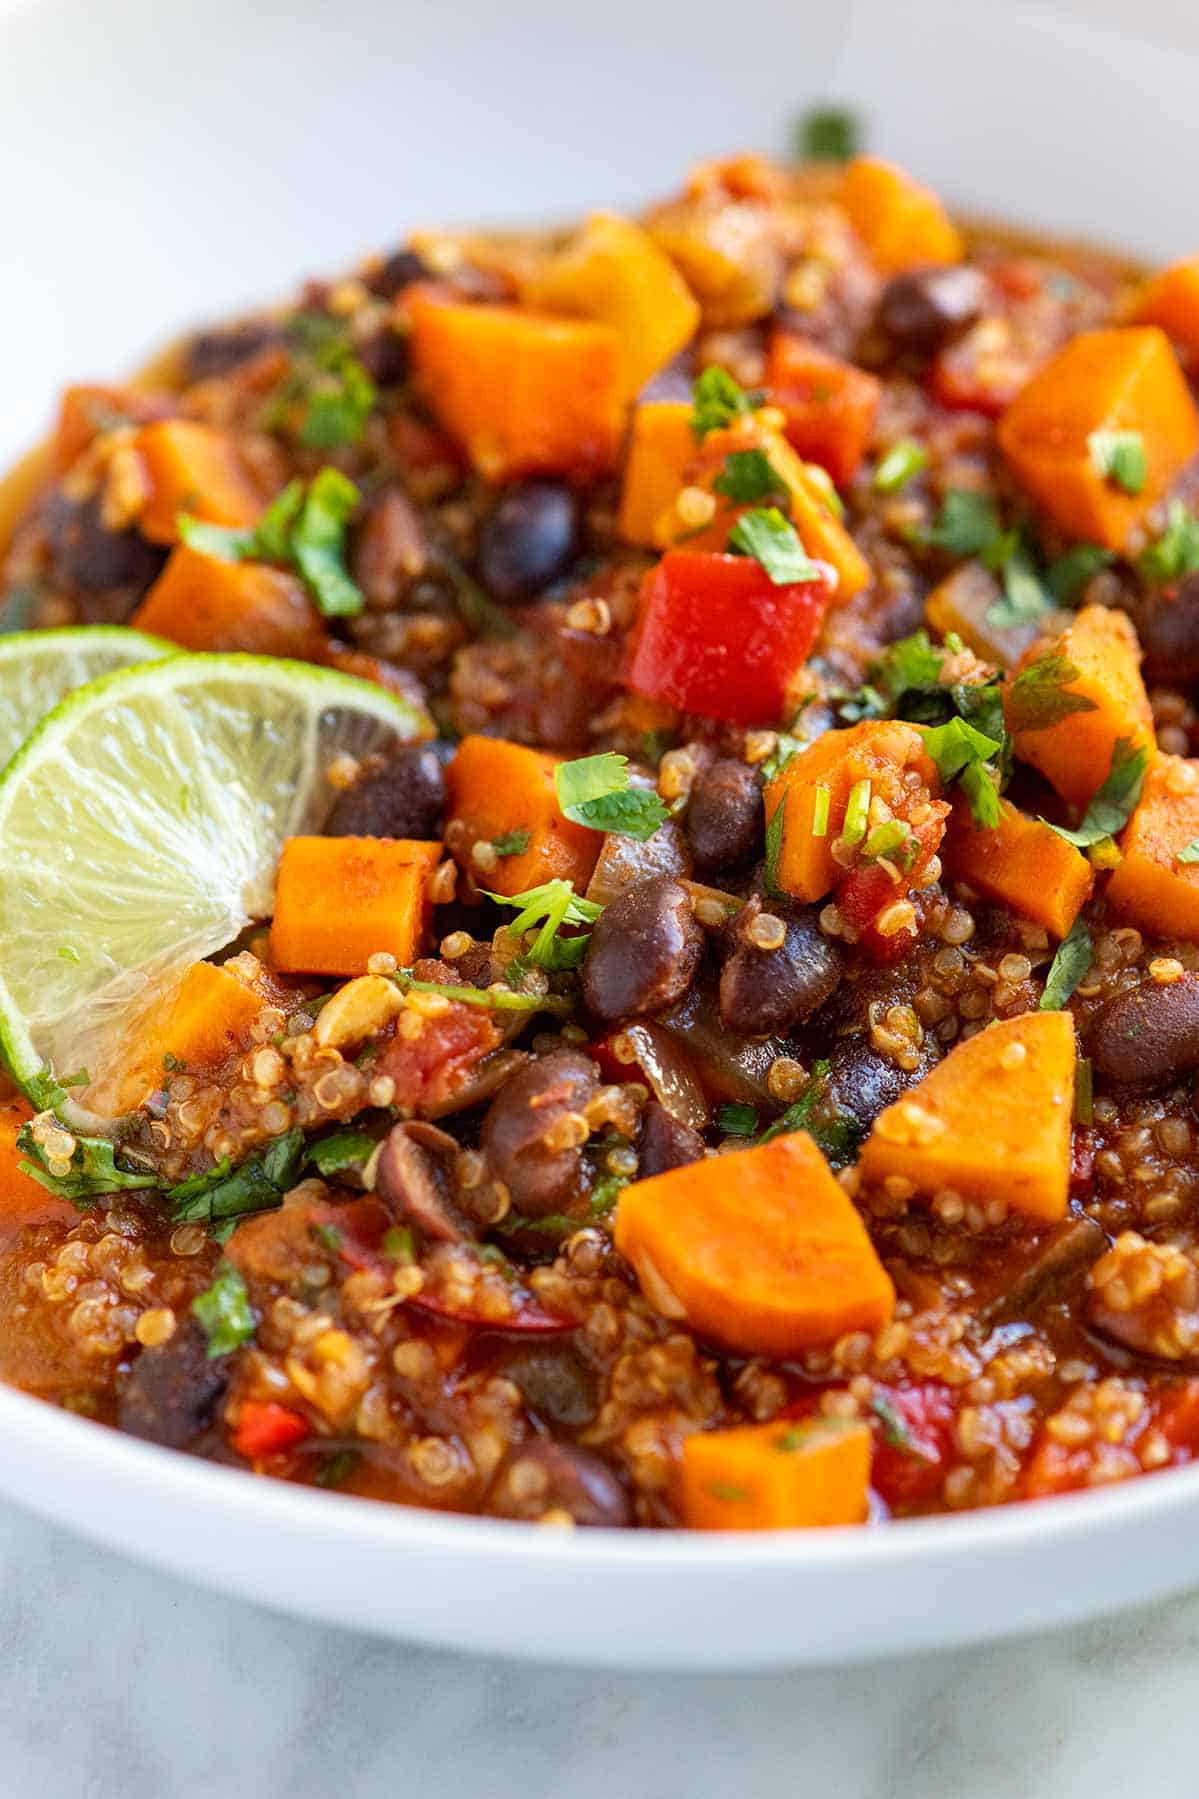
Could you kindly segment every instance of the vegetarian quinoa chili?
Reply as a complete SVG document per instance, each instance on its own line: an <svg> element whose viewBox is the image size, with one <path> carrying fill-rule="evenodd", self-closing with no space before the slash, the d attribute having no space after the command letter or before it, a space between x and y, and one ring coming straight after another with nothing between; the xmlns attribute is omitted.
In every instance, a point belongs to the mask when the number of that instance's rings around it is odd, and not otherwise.
<svg viewBox="0 0 1199 1799"><path fill-rule="evenodd" d="M185 973L101 1071L48 1070L0 1107L0 1376L31 1393L149 1440L270 1475L412 1505L561 1524L749 1529L901 1518L1083 1489L1188 1461L1199 1449L1199 542L1196 491L1199 258L1146 278L1117 257L960 226L912 175L868 156L792 168L744 155L703 165L637 220L603 212L551 236L420 234L340 280L308 282L292 306L197 334L155 381L71 388L13 523L0 577L8 629L126 623L191 652L244 651L331 666L427 708L436 727L386 756L332 759L319 830L284 844L272 917ZM65 1104L89 1078L120 1123L89 1136Z"/></svg>

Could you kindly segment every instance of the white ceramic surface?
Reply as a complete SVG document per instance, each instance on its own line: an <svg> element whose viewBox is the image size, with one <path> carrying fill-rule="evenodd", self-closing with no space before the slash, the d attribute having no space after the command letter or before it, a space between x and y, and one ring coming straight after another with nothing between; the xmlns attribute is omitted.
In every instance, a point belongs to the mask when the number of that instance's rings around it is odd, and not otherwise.
<svg viewBox="0 0 1199 1799"><path fill-rule="evenodd" d="M177 325L287 286L297 271L327 267L424 219L547 216L594 202L632 201L671 182L693 153L744 143L777 144L804 99L832 94L866 109L874 146L909 162L960 202L1166 254L1194 248L1193 176L1188 158L1197 71L1180 16L1169 51L1063 11L938 0L834 8L777 0L742 0L736 9L618 0L583 13L565 0L399 7L363 0L300 10L282 0L165 4L163 0L41 0L0 21L0 338L4 388L0 455L36 433L58 381L120 369ZM415 1514L271 1484L145 1448L9 1392L0 1392L0 1490L80 1531L160 1565L290 1610L400 1636L544 1658L649 1666L742 1667L843 1660L1002 1635L1163 1594L1199 1577L1199 1468L1065 1501L878 1530L732 1539L553 1533Z"/></svg>

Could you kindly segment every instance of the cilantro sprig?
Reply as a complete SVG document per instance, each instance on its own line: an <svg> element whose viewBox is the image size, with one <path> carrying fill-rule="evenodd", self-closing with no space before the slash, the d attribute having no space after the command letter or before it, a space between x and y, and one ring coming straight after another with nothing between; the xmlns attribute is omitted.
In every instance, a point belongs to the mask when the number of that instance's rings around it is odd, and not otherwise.
<svg viewBox="0 0 1199 1799"><path fill-rule="evenodd" d="M243 1276L233 1264L223 1260L218 1266L213 1284L193 1300L191 1310L203 1329L208 1343L208 1358L214 1359L228 1355L254 1337L256 1322Z"/></svg>
<svg viewBox="0 0 1199 1799"><path fill-rule="evenodd" d="M511 897L488 892L486 896L501 905L516 909L517 915L507 927L513 935L521 936L538 926L537 935L527 954L527 961L551 972L579 967L585 954L590 933L563 939L559 934L565 926L583 927L593 925L603 911L603 906L576 894L571 880L555 879Z"/></svg>
<svg viewBox="0 0 1199 1799"><path fill-rule="evenodd" d="M593 829L646 841L666 820L669 812L654 790L630 787L627 757L613 751L558 764L555 770L555 784L559 808L570 821Z"/></svg>
<svg viewBox="0 0 1199 1799"><path fill-rule="evenodd" d="M989 736L958 715L941 726L926 729L924 734L926 750L936 765L942 782L946 784L956 780L967 797L975 823L984 828L993 828L999 824L999 764L1004 752L1005 742L1002 734L999 739Z"/></svg>
<svg viewBox="0 0 1199 1799"><path fill-rule="evenodd" d="M292 319L286 331L292 353L291 369L269 402L266 421L269 429L284 430L310 448L331 449L359 441L377 399L375 383L354 352L344 320L317 312L301 312Z"/></svg>
<svg viewBox="0 0 1199 1799"><path fill-rule="evenodd" d="M17 1136L17 1148L20 1153L19 1170L56 1196L67 1200L81 1210L87 1210L98 1198L124 1191L154 1188L159 1184L157 1176L145 1170L122 1166L116 1158L123 1153L110 1139L76 1136L67 1171L62 1173L55 1171L54 1160L34 1138L32 1121L22 1126Z"/></svg>
<svg viewBox="0 0 1199 1799"><path fill-rule="evenodd" d="M1088 451L1093 468L1111 485L1130 495L1139 495L1143 490L1147 474L1147 456L1142 433L1134 430L1099 429L1090 433L1087 440Z"/></svg>
<svg viewBox="0 0 1199 1799"><path fill-rule="evenodd" d="M747 392L725 369L712 365L701 372L692 384L692 406L691 429L700 442L713 430L726 429L738 418L750 414L763 404L764 396L759 392Z"/></svg>
<svg viewBox="0 0 1199 1799"><path fill-rule="evenodd" d="M183 542L199 553L227 562L257 560L290 566L299 573L323 615L330 617L356 616L362 609L365 596L350 575L346 561L347 525L361 497L358 488L336 468L325 467L308 484L296 479L287 485L254 528L220 527L180 513L178 525Z"/></svg>
<svg viewBox="0 0 1199 1799"><path fill-rule="evenodd" d="M1109 773L1089 804L1080 825L1073 829L1051 823L1053 831L1078 848L1088 849L1114 838L1126 825L1139 800L1148 761L1148 750L1145 744L1135 749L1130 739L1118 738L1114 745Z"/></svg>
<svg viewBox="0 0 1199 1799"><path fill-rule="evenodd" d="M1165 585L1199 569L1199 522L1180 499L1172 499L1167 510L1167 524L1163 533L1143 549L1137 559L1137 568L1144 579L1152 584Z"/></svg>
<svg viewBox="0 0 1199 1799"><path fill-rule="evenodd" d="M796 146L799 156L804 159L840 162L848 161L857 154L861 136L860 122L856 114L848 108L833 106L820 106L808 110L799 120L796 130Z"/></svg>
<svg viewBox="0 0 1199 1799"><path fill-rule="evenodd" d="M776 506L747 510L737 521L728 538L728 549L753 558L762 566L773 584L782 585L811 581L820 578L820 569L808 556L794 526Z"/></svg>
<svg viewBox="0 0 1199 1799"><path fill-rule="evenodd" d="M1050 1011L1062 1010L1087 973L1093 957L1093 946L1091 932L1080 917L1060 944L1051 964L1040 1002L1040 1009Z"/></svg>
<svg viewBox="0 0 1199 1799"><path fill-rule="evenodd" d="M1086 695L1071 690L1071 684L1080 679L1080 669L1059 651L1054 650L1038 658L1018 672L1012 683L1007 706L1008 721L1013 731L1022 732L1048 729L1072 715L1096 710L1096 702Z"/></svg>
<svg viewBox="0 0 1199 1799"><path fill-rule="evenodd" d="M773 468L766 453L759 448L732 451L726 456L723 466L713 480L713 490L737 504L750 504L786 494L786 484Z"/></svg>
<svg viewBox="0 0 1199 1799"><path fill-rule="evenodd" d="M800 1130L809 1132L834 1169L851 1162L865 1134L859 1120L837 1103L831 1082L831 1064L824 1059L813 1064L808 1084L802 1096L755 1140L758 1145L769 1143L780 1136Z"/></svg>

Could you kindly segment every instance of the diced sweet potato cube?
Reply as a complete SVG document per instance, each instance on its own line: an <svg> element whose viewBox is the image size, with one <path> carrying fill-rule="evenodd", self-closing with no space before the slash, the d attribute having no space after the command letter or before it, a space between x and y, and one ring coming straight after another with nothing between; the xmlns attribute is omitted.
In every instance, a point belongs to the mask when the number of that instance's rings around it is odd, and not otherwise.
<svg viewBox="0 0 1199 1799"><path fill-rule="evenodd" d="M389 952L401 966L410 965L422 949L430 912L426 890L428 877L443 853L440 843L361 837L294 837L285 842L280 863L270 946L272 963L281 972L354 976L368 973L371 956Z"/></svg>
<svg viewBox="0 0 1199 1799"><path fill-rule="evenodd" d="M209 652L235 651L319 661L328 650L327 634L297 577L261 563L228 563L179 544L173 551L165 568L130 621L136 628L158 635L189 650Z"/></svg>
<svg viewBox="0 0 1199 1799"><path fill-rule="evenodd" d="M159 421L142 427L135 442L149 483L150 496L138 520L141 532L155 542L170 544L179 540L178 518L182 512L208 523L229 527L247 527L257 522L264 506L228 434L204 424L178 419Z"/></svg>
<svg viewBox="0 0 1199 1799"><path fill-rule="evenodd" d="M1116 917L1129 920L1158 937L1199 938L1199 863L1181 862L1178 855L1199 838L1199 761L1159 755L1148 769L1138 804L1120 840L1122 859L1108 882L1107 903Z"/></svg>
<svg viewBox="0 0 1199 1799"><path fill-rule="evenodd" d="M1135 631L1125 613L1099 605L1084 607L1058 638L1037 640L1027 651L1005 684L1005 712L1017 757L1040 770L1061 796L1076 806L1084 807L1108 776L1117 740L1125 740L1134 750L1155 744L1152 711L1140 672L1140 650ZM1047 684L1041 677L1050 673L1055 678Z"/></svg>
<svg viewBox="0 0 1199 1799"><path fill-rule="evenodd" d="M1139 323L1158 326L1165 331L1189 362L1199 361L1199 255L1178 262L1162 271L1148 283L1137 307L1135 317Z"/></svg>
<svg viewBox="0 0 1199 1799"><path fill-rule="evenodd" d="M630 399L692 339L699 325L700 307L673 263L639 224L614 214L595 213L535 281L526 297L536 306L590 318L615 329L622 343L626 394Z"/></svg>
<svg viewBox="0 0 1199 1799"><path fill-rule="evenodd" d="M1060 938L1066 935L1093 888L1094 870L1086 857L1045 823L1020 811L1005 800L1000 801L1000 820L994 828L976 825L968 801L956 799L940 853L948 876L966 882L987 898L999 901L1018 914L1040 924Z"/></svg>
<svg viewBox="0 0 1199 1799"><path fill-rule="evenodd" d="M412 363L415 379L429 405L486 480L497 481L541 473L590 478L615 466L624 425L625 405L624 354L620 337L610 325L555 317L507 305L457 304L427 290L410 298Z"/></svg>
<svg viewBox="0 0 1199 1799"><path fill-rule="evenodd" d="M826 732L785 764L764 792L767 823L771 826L779 806L785 807L774 877L779 889L803 901L816 901L832 890L845 872L831 851L842 830L850 791L861 781L870 780L873 793L885 798L905 769L915 768L920 774L926 797L939 794L939 777L916 726L900 721L866 721L849 729Z"/></svg>
<svg viewBox="0 0 1199 1799"><path fill-rule="evenodd" d="M825 351L797 333L783 329L774 330L765 375L771 400L785 412L787 438L800 457L824 468L837 486L846 486L852 480L870 444L882 389L876 377Z"/></svg>
<svg viewBox="0 0 1199 1799"><path fill-rule="evenodd" d="M692 407L688 401L647 401L634 410L629 448L624 471L617 528L624 541L647 548L659 547L658 524L685 485L687 469L696 456L697 444L691 427Z"/></svg>
<svg viewBox="0 0 1199 1799"><path fill-rule="evenodd" d="M900 168L880 159L860 155L847 166L840 199L854 228L867 247L878 269L885 274L894 274L923 265L955 263L965 254L962 239L936 195Z"/></svg>
<svg viewBox="0 0 1199 1799"><path fill-rule="evenodd" d="M999 441L1009 463L1026 490L1063 531L1120 552L1137 524L1166 494L1199 447L1199 417L1172 346L1160 327L1148 326L1102 329L1078 334L1034 375L1004 414L999 425ZM1137 433L1144 448L1145 476L1137 492L1131 492L1105 469L1090 440L1099 431Z"/></svg>
<svg viewBox="0 0 1199 1799"><path fill-rule="evenodd" d="M1013 666L1038 634L1041 621L996 625L991 614L1004 598L997 578L978 561L968 561L960 564L930 591L925 602L925 615L928 626L943 639L955 632L978 657L1002 667Z"/></svg>
<svg viewBox="0 0 1199 1799"><path fill-rule="evenodd" d="M782 270L777 208L750 198L730 199L725 192L709 192L663 203L649 212L644 223L653 240L678 268L701 306L704 326L709 329L737 329L767 315L775 303Z"/></svg>
<svg viewBox="0 0 1199 1799"><path fill-rule="evenodd" d="M874 1331L892 1315L894 1291L860 1218L812 1139L802 1131L732 1156L707 1158L630 1185L621 1194L615 1229L615 1245L633 1267L650 1302L666 1316L685 1320L698 1334L738 1353L788 1357L856 1330Z"/></svg>
<svg viewBox="0 0 1199 1799"><path fill-rule="evenodd" d="M108 424L115 422L143 423L167 415L177 403L170 395L141 391L137 389L95 385L74 385L64 390L53 440L53 463L55 473L60 476L66 473Z"/></svg>
<svg viewBox="0 0 1199 1799"><path fill-rule="evenodd" d="M585 890L603 843L603 834L568 820L559 809L553 771L564 758L500 739L471 735L463 739L447 771L450 823L446 833L459 864L486 889L512 896L556 878L573 881L577 892ZM471 854L475 844L515 837L524 842L483 870Z"/></svg>
<svg viewBox="0 0 1199 1799"><path fill-rule="evenodd" d="M232 1055L247 1049L266 1001L224 968L202 961L190 966L173 992L158 999L129 1034L127 1051L118 1057L115 1071L104 1075L88 1092L88 1102L102 1111L126 1112L135 1109L150 1093L166 1085L171 1072L212 1073Z"/></svg>
<svg viewBox="0 0 1199 1799"><path fill-rule="evenodd" d="M763 1530L855 1524L867 1519L872 1443L869 1425L855 1420L813 1419L798 1423L782 1421L690 1435L683 1443L681 1486L683 1519L688 1528L714 1530Z"/></svg>
<svg viewBox="0 0 1199 1799"><path fill-rule="evenodd" d="M858 1165L864 1181L877 1184L896 1176L926 1198L946 1189L981 1207L998 1201L1011 1211L1050 1222L1066 1214L1069 1190L1076 1054L1073 1020L1068 1012L1038 1011L1000 1020L959 1043L914 1088L880 1114L862 1150Z"/></svg>

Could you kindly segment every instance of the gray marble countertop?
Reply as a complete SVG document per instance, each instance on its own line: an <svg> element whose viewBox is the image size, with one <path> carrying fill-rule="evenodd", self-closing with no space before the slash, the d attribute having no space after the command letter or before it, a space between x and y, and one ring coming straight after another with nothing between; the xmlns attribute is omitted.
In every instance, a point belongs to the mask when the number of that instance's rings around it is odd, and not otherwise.
<svg viewBox="0 0 1199 1799"><path fill-rule="evenodd" d="M1027 1642L847 1670L725 1676L619 1674L532 1667L431 1653L281 1618L142 1569L6 1506L0 1508L0 1794L14 1799L425 1799L759 1799L1113 1799L1194 1799L1199 1789L1199 1596Z"/></svg>

